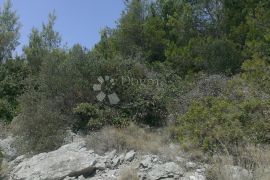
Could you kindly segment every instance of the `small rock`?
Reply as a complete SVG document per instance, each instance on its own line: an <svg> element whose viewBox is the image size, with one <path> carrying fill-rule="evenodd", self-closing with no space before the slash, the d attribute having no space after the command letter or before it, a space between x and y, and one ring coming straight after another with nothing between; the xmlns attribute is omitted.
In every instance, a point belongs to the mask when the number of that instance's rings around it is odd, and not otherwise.
<svg viewBox="0 0 270 180"><path fill-rule="evenodd" d="M17 154L17 150L13 147L12 146L13 141L14 143L14 138L10 136L6 137L8 138L1 140L0 138L0 148L2 151L2 152L7 160L14 160L12 159L16 158Z"/></svg>
<svg viewBox="0 0 270 180"><path fill-rule="evenodd" d="M177 162L184 163L186 161L183 157L177 156L176 159Z"/></svg>
<svg viewBox="0 0 270 180"><path fill-rule="evenodd" d="M197 166L197 164L193 162L187 162L185 166L187 169L195 169Z"/></svg>
<svg viewBox="0 0 270 180"><path fill-rule="evenodd" d="M194 173L186 173L185 177L180 180L206 180L206 177L202 174L196 172Z"/></svg>
<svg viewBox="0 0 270 180"><path fill-rule="evenodd" d="M199 173L204 173L206 171L205 168L200 168L202 169L197 169L196 172Z"/></svg>
<svg viewBox="0 0 270 180"><path fill-rule="evenodd" d="M183 176L184 172L183 169L173 162L168 162L170 163L167 163L159 165L154 165L152 168L150 172L148 172L148 176L149 180L156 180L168 178L178 178L182 176Z"/></svg>
<svg viewBox="0 0 270 180"><path fill-rule="evenodd" d="M102 157L99 159L98 158L98 162L96 164L96 168L99 170L104 170L108 167L108 163L106 158Z"/></svg>
<svg viewBox="0 0 270 180"><path fill-rule="evenodd" d="M134 158L136 153L134 152L136 151L131 150L133 151L130 151L126 154L124 159L126 160L124 161L128 161L131 162Z"/></svg>
<svg viewBox="0 0 270 180"><path fill-rule="evenodd" d="M84 175L83 177L82 175L77 178L79 180L85 180Z"/></svg>
<svg viewBox="0 0 270 180"><path fill-rule="evenodd" d="M108 153L105 153L105 158L109 160L112 160L115 156L117 151L115 150L112 151Z"/></svg>
<svg viewBox="0 0 270 180"><path fill-rule="evenodd" d="M115 168L122 163L124 159L124 155L122 154L120 155L119 156L114 158L112 161L112 167Z"/></svg>
<svg viewBox="0 0 270 180"><path fill-rule="evenodd" d="M147 168L151 167L152 163L152 157L147 155L148 156L144 156L144 158L140 163L140 167Z"/></svg>
<svg viewBox="0 0 270 180"><path fill-rule="evenodd" d="M189 177L190 180L205 180L206 179L205 176L204 176L200 174L195 173L195 175Z"/></svg>

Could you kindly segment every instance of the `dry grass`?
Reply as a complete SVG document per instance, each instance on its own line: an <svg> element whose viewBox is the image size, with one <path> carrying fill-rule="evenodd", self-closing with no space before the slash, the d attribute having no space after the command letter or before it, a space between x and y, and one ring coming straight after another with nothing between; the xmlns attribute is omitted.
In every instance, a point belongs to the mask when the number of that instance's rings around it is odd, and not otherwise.
<svg viewBox="0 0 270 180"><path fill-rule="evenodd" d="M251 145L246 146L241 148L237 148L234 155L218 155L213 157L212 160L212 168L209 169L208 174L208 179L212 180L233 180L232 175L225 171L224 169L227 165L234 166L239 166L244 168L250 172L251 174L249 179L252 180L269 180L270 178L270 148L269 146L265 147L258 147ZM245 177L240 177L244 180L249 180Z"/></svg>
<svg viewBox="0 0 270 180"><path fill-rule="evenodd" d="M133 124L132 123L129 127L122 129L111 127L107 127L98 132L90 134L87 139L87 144L89 149L93 149L96 152L100 154L110 151L114 149L121 152L122 151L134 150L142 152L157 154L161 154L166 153L167 157L172 156L179 151L177 146L170 146L170 139L168 133L162 132L154 132L148 129L141 128Z"/></svg>
<svg viewBox="0 0 270 180"><path fill-rule="evenodd" d="M7 137L9 133L9 129L8 125L4 124L5 123L0 122L0 139L2 139Z"/></svg>
<svg viewBox="0 0 270 180"><path fill-rule="evenodd" d="M118 180L139 180L139 178L137 174L137 171L135 169L129 168L125 168L127 169L122 170L122 172L120 172L120 176L119 176Z"/></svg>

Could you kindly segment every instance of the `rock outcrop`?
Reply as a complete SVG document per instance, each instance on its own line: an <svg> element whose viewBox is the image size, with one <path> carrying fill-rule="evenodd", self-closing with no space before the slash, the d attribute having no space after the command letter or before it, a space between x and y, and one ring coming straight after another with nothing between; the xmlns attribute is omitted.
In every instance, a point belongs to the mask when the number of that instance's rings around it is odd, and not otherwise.
<svg viewBox="0 0 270 180"><path fill-rule="evenodd" d="M82 141L62 146L60 149L47 153L42 153L32 157L28 159L24 159L17 165L12 167L10 174L10 180L32 180L63 179L68 176L73 177L77 177L81 175L86 176L90 176L96 169L97 160L99 159L99 156L92 151L87 150L85 147L85 143ZM17 162L17 159L13 160Z"/></svg>
<svg viewBox="0 0 270 180"><path fill-rule="evenodd" d="M134 169L139 180L158 180L162 179L173 180L205 180L204 174L205 170L202 166L182 158L181 161L176 160L175 162L162 160L159 156L150 154L148 155L143 155L133 150L125 153L117 153L115 150L104 154L103 156L97 154L93 151L86 148L85 142L81 137L74 142L67 144L56 150L51 152L38 154L32 157L20 156L9 162L9 170L7 176L7 180L83 180L87 179L96 180L118 180L123 170L128 169Z"/></svg>
<svg viewBox="0 0 270 180"><path fill-rule="evenodd" d="M1 140L0 138L0 148L2 152L6 159L11 160L15 158L17 154L17 152L15 148L13 146L12 148L13 141L14 143L14 138L10 136L6 137L8 138Z"/></svg>

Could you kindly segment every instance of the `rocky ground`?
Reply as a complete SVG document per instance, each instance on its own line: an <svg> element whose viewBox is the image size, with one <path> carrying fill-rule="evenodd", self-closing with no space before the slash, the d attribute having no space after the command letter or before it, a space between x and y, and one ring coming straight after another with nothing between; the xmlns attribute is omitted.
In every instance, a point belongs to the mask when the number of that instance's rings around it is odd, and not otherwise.
<svg viewBox="0 0 270 180"><path fill-rule="evenodd" d="M103 155L96 154L93 150L89 150L86 146L85 140L83 138L79 138L65 145L54 151L46 153L42 153L31 157L24 155L16 157L16 150L11 147L12 139L13 138L9 137L8 138L0 141L0 147L3 151L5 156L4 167L6 173L4 179L11 180L71 180L78 179L82 180L86 179L97 180L134 180L138 179L145 180L158 180L162 179L171 180L206 180L205 173L208 165L190 161L190 160L184 157L177 156L173 161L167 161L157 155L149 154L142 154L133 150L123 153L119 153L114 150ZM239 167L228 167L227 169L233 174L232 179L239 180L243 178L248 179L249 174L246 170Z"/></svg>

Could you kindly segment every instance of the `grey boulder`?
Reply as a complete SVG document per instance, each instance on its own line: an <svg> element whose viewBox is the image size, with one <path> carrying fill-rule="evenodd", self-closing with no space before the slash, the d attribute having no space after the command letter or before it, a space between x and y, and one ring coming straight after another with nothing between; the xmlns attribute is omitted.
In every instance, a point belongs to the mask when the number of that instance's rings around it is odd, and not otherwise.
<svg viewBox="0 0 270 180"><path fill-rule="evenodd" d="M54 180L63 179L68 176L70 177L87 176L91 175L96 169L97 161L100 157L92 152L94 151L88 151L85 147L85 141L80 141L82 142L77 142L63 146L57 150L47 153L42 153L32 157L33 158L25 159L20 163L14 167L13 166L10 175L10 180Z"/></svg>

